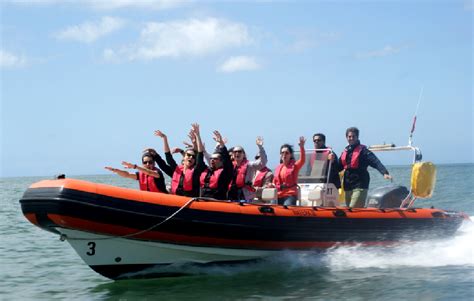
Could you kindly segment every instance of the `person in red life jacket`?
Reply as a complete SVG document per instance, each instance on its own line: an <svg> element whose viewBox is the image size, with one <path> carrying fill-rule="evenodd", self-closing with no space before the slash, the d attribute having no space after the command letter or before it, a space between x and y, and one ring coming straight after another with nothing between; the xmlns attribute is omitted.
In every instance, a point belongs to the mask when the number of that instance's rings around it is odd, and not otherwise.
<svg viewBox="0 0 474 301"><path fill-rule="evenodd" d="M196 123L192 125L192 134L194 135L197 142L197 151L191 148L184 150L182 162L179 166L174 159L171 153L167 137L164 133L159 130L155 130L155 135L162 138L164 143L164 149L168 168L173 171L171 175L171 193L173 194L191 197L198 197L200 190L200 176L202 172L206 167L203 160L203 155L202 144L200 136L199 125Z"/></svg>
<svg viewBox="0 0 474 301"><path fill-rule="evenodd" d="M144 153L142 156L142 160L143 166L139 166L125 161L121 162L123 166L128 169L135 169L138 171L135 173L130 173L126 171L115 168L109 167L105 167L105 169L109 170L123 177L138 180L139 184L140 190L155 192L168 193L166 189L165 182L163 174L159 169L155 167L155 163L153 157L150 153Z"/></svg>
<svg viewBox="0 0 474 301"><path fill-rule="evenodd" d="M256 172L266 166L267 162L267 156L263 146L263 138L259 136L256 139L256 143L259 153L259 158L254 161L247 160L245 150L240 146L236 146L232 148L233 158L233 174L228 193L228 199L236 201L243 200L252 201L255 197L255 190L252 186L252 180L255 176Z"/></svg>
<svg viewBox="0 0 474 301"><path fill-rule="evenodd" d="M233 165L223 139L221 135L218 131L214 131L214 139L219 145L218 151L214 152L211 156L209 166L201 173L200 180L201 193L200 196L222 200L226 200L229 184L232 178Z"/></svg>
<svg viewBox="0 0 474 301"><path fill-rule="evenodd" d="M367 197L370 178L368 170L368 165L376 169L383 175L385 179L392 179L388 171L380 161L366 146L361 144L359 138L359 130L355 127L351 127L346 130L346 138L348 142L338 161L338 171L344 170L343 184L345 195L345 201L347 206L355 208L358 207L365 207L365 202Z"/></svg>
<svg viewBox="0 0 474 301"><path fill-rule="evenodd" d="M274 186L272 184L274 176L272 171L266 166L265 166L256 172L254 177L252 180L252 186L255 191L255 196L258 200L261 197L262 191L265 187L266 188ZM255 160L258 160L260 158L260 154L255 155Z"/></svg>
<svg viewBox="0 0 474 301"><path fill-rule="evenodd" d="M331 166L329 177L329 183L333 183L337 189L341 188L341 183L338 170L337 159L338 161L337 155L333 152L331 148L325 145L326 140L326 136L321 133L317 133L313 135L313 139L315 151L311 155L309 164L310 170L308 175L311 174L311 169L313 166L315 160L326 160L326 164L323 168L324 177L319 179L319 183L327 183L327 170L329 167L329 163ZM328 155L332 154L332 156ZM332 160L329 159L332 158Z"/></svg>
<svg viewBox="0 0 474 301"><path fill-rule="evenodd" d="M299 141L300 151L300 158L295 162L293 147L288 144L281 145L280 152L281 157L280 162L281 164L276 167L273 182L274 186L277 188L278 194L278 204L283 205L295 205L298 197L298 189L297 184L299 171L305 162L305 150L304 146L305 142L305 137L300 137Z"/></svg>

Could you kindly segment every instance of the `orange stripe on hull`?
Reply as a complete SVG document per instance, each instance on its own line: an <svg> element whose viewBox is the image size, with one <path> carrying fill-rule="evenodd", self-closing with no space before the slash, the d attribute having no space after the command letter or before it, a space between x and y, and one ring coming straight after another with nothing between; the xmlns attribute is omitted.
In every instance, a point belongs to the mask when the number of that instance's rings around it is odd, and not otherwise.
<svg viewBox="0 0 474 301"><path fill-rule="evenodd" d="M259 209L263 204L244 204L243 206L238 203L222 201L197 201L190 204L187 208L198 210L228 213L236 213L250 215L258 215L287 216L292 217L296 216L312 218L316 217L325 218L386 219L404 219L433 218L432 212L444 212L443 210L433 209L416 209L415 211L402 209L388 209L382 210L375 208L355 208L350 210L346 207L320 207L316 210L310 207L291 206L286 209L282 206L270 206L274 209L274 213L262 213ZM190 199L189 197L143 191L102 184L98 184L74 179L66 179L62 180L46 180L35 183L29 188L63 188L107 196L128 201L133 201L145 203L176 207L180 207L187 203ZM335 216L335 210L343 211L346 216Z"/></svg>

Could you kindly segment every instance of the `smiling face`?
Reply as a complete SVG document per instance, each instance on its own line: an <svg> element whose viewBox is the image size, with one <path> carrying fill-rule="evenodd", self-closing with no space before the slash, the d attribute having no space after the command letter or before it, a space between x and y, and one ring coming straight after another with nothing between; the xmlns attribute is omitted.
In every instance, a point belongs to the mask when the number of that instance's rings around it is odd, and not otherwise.
<svg viewBox="0 0 474 301"><path fill-rule="evenodd" d="M283 163L287 163L291 160L292 156L290 149L287 147L282 147L280 151L281 160Z"/></svg>
<svg viewBox="0 0 474 301"><path fill-rule="evenodd" d="M184 154L183 161L183 165L187 167L188 168L190 168L194 166L196 161L196 155L194 151L195 150L186 150Z"/></svg>
<svg viewBox="0 0 474 301"><path fill-rule="evenodd" d="M142 161L143 167L144 167L148 169L152 169L154 167L155 163L152 157L148 156L144 156L142 159Z"/></svg>
<svg viewBox="0 0 474 301"><path fill-rule="evenodd" d="M313 137L313 141L314 143L315 149L320 149L324 147L325 142L322 136L319 136L317 135Z"/></svg>
<svg viewBox="0 0 474 301"><path fill-rule="evenodd" d="M348 140L349 145L353 145L357 143L358 141L358 137L356 133L354 132L349 131L346 136L347 142Z"/></svg>
<svg viewBox="0 0 474 301"><path fill-rule="evenodd" d="M232 152L234 160L238 163L240 163L245 157L245 153L243 149L244 148L238 147L234 147Z"/></svg>
<svg viewBox="0 0 474 301"><path fill-rule="evenodd" d="M215 153L211 155L210 162L210 168L214 170L219 169L222 165L221 159L221 155L216 153Z"/></svg>

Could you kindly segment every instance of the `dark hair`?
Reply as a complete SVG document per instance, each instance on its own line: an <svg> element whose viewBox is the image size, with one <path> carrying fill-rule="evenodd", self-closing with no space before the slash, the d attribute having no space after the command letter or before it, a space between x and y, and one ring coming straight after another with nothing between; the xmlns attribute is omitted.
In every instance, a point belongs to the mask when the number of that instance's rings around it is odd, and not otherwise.
<svg viewBox="0 0 474 301"><path fill-rule="evenodd" d="M149 152L145 152L144 154L143 152L142 158L142 162L145 157L149 157L153 159L154 161L154 156L150 153Z"/></svg>
<svg viewBox="0 0 474 301"><path fill-rule="evenodd" d="M283 144L280 148L280 153L283 148L287 148L291 155L291 159L289 160L295 160L294 155L294 151L293 146L287 143ZM280 160L280 163L282 163L282 160Z"/></svg>
<svg viewBox="0 0 474 301"><path fill-rule="evenodd" d="M318 136L322 138L323 142L327 141L326 140L326 136L324 134L320 133L317 133L313 135L313 141L315 137Z"/></svg>
<svg viewBox="0 0 474 301"><path fill-rule="evenodd" d="M183 156L190 151L192 151L194 154L195 156L197 152L193 147L189 147L185 149L182 153Z"/></svg>
<svg viewBox="0 0 474 301"><path fill-rule="evenodd" d="M359 136L359 129L356 127L349 127L348 129L347 127L346 134L346 138L348 134L350 132L354 133L358 138Z"/></svg>

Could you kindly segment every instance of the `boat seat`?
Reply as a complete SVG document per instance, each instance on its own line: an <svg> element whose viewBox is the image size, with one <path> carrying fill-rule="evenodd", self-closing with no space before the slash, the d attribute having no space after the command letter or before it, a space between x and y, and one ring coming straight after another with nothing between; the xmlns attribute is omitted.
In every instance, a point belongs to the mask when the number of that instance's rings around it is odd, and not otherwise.
<svg viewBox="0 0 474 301"><path fill-rule="evenodd" d="M318 186L317 188L310 191L309 190L308 196L308 200L312 202L314 202L318 201L322 199L321 190Z"/></svg>
<svg viewBox="0 0 474 301"><path fill-rule="evenodd" d="M263 188L261 192L261 197L260 197L262 201L269 202L276 200L277 200L278 197L277 190L276 188Z"/></svg>

